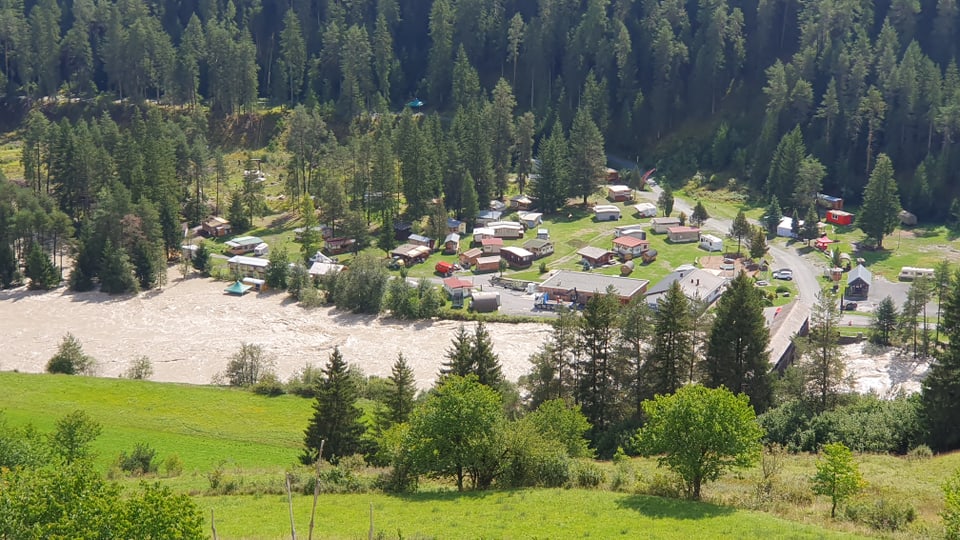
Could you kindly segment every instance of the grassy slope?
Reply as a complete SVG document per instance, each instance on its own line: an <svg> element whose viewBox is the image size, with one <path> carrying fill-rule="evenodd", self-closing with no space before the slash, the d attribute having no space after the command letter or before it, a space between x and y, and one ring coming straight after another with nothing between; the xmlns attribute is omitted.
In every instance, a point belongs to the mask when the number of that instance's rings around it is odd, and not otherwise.
<svg viewBox="0 0 960 540"><path fill-rule="evenodd" d="M315 535L324 538L363 538L368 531L371 504L373 508L375 535L383 534L385 538L585 538L646 538L669 539L705 538L854 538L850 534L826 531L814 525L797 524L760 513L707 504L604 491L585 490L541 489L458 494L453 492L425 493L401 497L375 494L322 496L318 502ZM253 498L247 497L223 497L204 499L201 503L215 509L217 532L227 538L289 538L290 531L285 496ZM311 497L296 497L293 503L298 535L305 538L310 517Z"/></svg>
<svg viewBox="0 0 960 540"><path fill-rule="evenodd" d="M32 423L43 432L51 430L56 420L71 410L82 409L103 426L103 433L95 444L99 462L105 466L122 450L130 451L137 442L147 442L156 449L161 459L173 453L179 454L184 463L184 470L207 472L222 460L241 467L282 467L295 462L302 443L302 432L310 415L311 401L293 396L268 398L233 389L96 378L7 373L0 373L0 387L8 389L0 395L0 409L13 424Z"/></svg>

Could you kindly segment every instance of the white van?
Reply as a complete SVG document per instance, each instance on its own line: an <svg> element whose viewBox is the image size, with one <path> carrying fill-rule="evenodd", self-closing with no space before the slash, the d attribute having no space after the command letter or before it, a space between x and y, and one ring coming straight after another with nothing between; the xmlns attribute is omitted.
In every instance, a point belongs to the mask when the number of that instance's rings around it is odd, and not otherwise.
<svg viewBox="0 0 960 540"><path fill-rule="evenodd" d="M930 268L906 267L902 267L898 277L902 281L911 281L921 277L925 277L931 279L933 279L935 273L934 269Z"/></svg>

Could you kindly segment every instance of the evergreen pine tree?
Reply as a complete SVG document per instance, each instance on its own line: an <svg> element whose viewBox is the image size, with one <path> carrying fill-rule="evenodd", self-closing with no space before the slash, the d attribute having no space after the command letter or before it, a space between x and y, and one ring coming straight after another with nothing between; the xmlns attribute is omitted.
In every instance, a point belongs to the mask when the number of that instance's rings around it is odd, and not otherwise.
<svg viewBox="0 0 960 540"><path fill-rule="evenodd" d="M897 309L894 302L890 296L886 296L878 305L873 314L873 322L871 326L871 342L879 345L886 346L891 345L891 340L896 328L898 317Z"/></svg>
<svg viewBox="0 0 960 540"><path fill-rule="evenodd" d="M615 394L615 373L617 324L620 307L615 291L609 289L603 294L595 294L589 300L584 310L580 328L580 341L584 353L577 366L578 380L575 397L592 428L593 440L606 431L616 419L613 413L617 398Z"/></svg>
<svg viewBox="0 0 960 540"><path fill-rule="evenodd" d="M743 211L740 210L731 225L730 232L729 230L730 235L737 238L737 253L741 253L741 247L742 239L748 235L752 229Z"/></svg>
<svg viewBox="0 0 960 540"><path fill-rule="evenodd" d="M956 398L960 395L960 271L956 271L950 288L945 297L940 329L947 342L936 356L936 360L931 366L922 387L921 405L922 417L930 446L938 451L952 450L960 447L960 399Z"/></svg>
<svg viewBox="0 0 960 540"><path fill-rule="evenodd" d="M193 255L192 262L193 268L199 271L205 276L209 271L210 263L210 253L205 242L200 242Z"/></svg>
<svg viewBox="0 0 960 540"><path fill-rule="evenodd" d="M844 375L844 365L839 346L839 324L841 315L836 298L822 290L818 295L810 315L810 331L805 340L805 345L799 365L806 382L807 390L816 411L822 412L830 407L845 382Z"/></svg>
<svg viewBox="0 0 960 540"><path fill-rule="evenodd" d="M401 352L391 370L391 374L388 379L390 383L385 401L387 408L386 420L391 424L397 424L407 422L414 407L416 389L413 371L407 363Z"/></svg>
<svg viewBox="0 0 960 540"><path fill-rule="evenodd" d="M0 288L7 288L13 284L17 276L17 261L13 250L8 242L0 237Z"/></svg>
<svg viewBox="0 0 960 540"><path fill-rule="evenodd" d="M451 348L447 350L446 355L447 361L442 364L440 372L441 377L448 375L453 375L464 377L475 372L474 356L472 351L473 343L471 336L466 330L465 326L461 324L453 339Z"/></svg>
<svg viewBox="0 0 960 540"><path fill-rule="evenodd" d="M886 154L880 154L877 158L875 167L864 190L863 203L856 219L856 225L869 237L875 240L878 248L882 249L883 237L893 232L899 221L898 215L901 210L900 202L892 162Z"/></svg>
<svg viewBox="0 0 960 540"><path fill-rule="evenodd" d="M691 214L690 219L692 224L697 227L702 227L703 224L709 219L709 215L706 210L701 201L697 201L697 203Z"/></svg>
<svg viewBox="0 0 960 540"><path fill-rule="evenodd" d="M664 185L658 198L657 205L663 213L663 216L668 217L670 216L673 210L675 199L672 190L669 185Z"/></svg>
<svg viewBox="0 0 960 540"><path fill-rule="evenodd" d="M266 272L265 278L265 282L268 287L278 290L285 290L287 286L287 280L289 272L289 259L286 249L280 248L271 252L269 256L269 265Z"/></svg>
<svg viewBox="0 0 960 540"><path fill-rule="evenodd" d="M768 248L766 238L767 234L764 228L759 226L754 228L751 236L749 250L750 257L755 260L761 260L765 255Z"/></svg>
<svg viewBox="0 0 960 540"><path fill-rule="evenodd" d="M691 313L690 300L684 295L679 282L674 282L658 305L655 321L655 336L649 360L649 380L652 386L652 393L666 394L673 393L686 381L687 363L691 361L693 342L692 335L693 319Z"/></svg>
<svg viewBox="0 0 960 540"><path fill-rule="evenodd" d="M115 248L111 240L107 239L104 245L100 274L101 291L110 294L120 294L138 291L138 285L133 275L133 267L125 250L120 246Z"/></svg>
<svg viewBox="0 0 960 540"><path fill-rule="evenodd" d="M360 438L365 428L361 420L362 412L356 405L358 390L339 349L335 348L331 354L316 389L316 398L313 408L313 416L305 432L304 450L300 458L302 463L311 464L322 458L334 462L338 459L355 453L360 448ZM322 440L323 444L323 456L319 455Z"/></svg>
<svg viewBox="0 0 960 540"><path fill-rule="evenodd" d="M29 288L35 290L46 290L54 288L59 284L59 272L48 256L43 251L38 243L34 242L31 246L27 258L25 268L25 275L30 281Z"/></svg>
<svg viewBox="0 0 960 540"><path fill-rule="evenodd" d="M807 241L806 242L808 246L811 241L817 239L819 236L819 216L814 204L811 203L808 208L804 221L801 233L802 238Z"/></svg>
<svg viewBox="0 0 960 540"><path fill-rule="evenodd" d="M764 223L769 234L776 234L778 226L783 217L783 213L776 195L772 195L764 217Z"/></svg>
<svg viewBox="0 0 960 540"><path fill-rule="evenodd" d="M473 373L477 375L479 382L497 390L503 381L502 369L498 355L493 351L491 338L489 332L482 321L477 324L470 349L472 359Z"/></svg>
<svg viewBox="0 0 960 540"><path fill-rule="evenodd" d="M725 293L721 296L716 309L716 317L711 330L703 366L705 376L704 385L711 387L724 386L736 394L745 393L759 414L771 405L771 382L769 374L769 354L767 350L770 338L763 311L761 292L754 286L753 281L745 272L741 272L730 283Z"/></svg>

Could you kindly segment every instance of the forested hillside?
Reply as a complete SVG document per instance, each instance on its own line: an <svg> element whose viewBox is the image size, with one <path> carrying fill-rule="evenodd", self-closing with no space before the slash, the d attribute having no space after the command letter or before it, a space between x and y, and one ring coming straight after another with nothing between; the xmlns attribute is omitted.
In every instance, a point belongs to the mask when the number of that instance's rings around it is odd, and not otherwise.
<svg viewBox="0 0 960 540"><path fill-rule="evenodd" d="M480 93L489 94L501 77L511 86L519 110L534 112L536 134L549 134L558 120L568 129L578 108L586 109L611 149L673 177L700 169L720 172L719 181L734 177L785 201L792 198L792 178L823 179L827 191L857 199L878 152L890 155L901 180L905 206L921 216L946 217L956 188L955 134L960 128L960 77L955 60L960 49L960 14L955 0L896 0L889 2L846 0L679 1L675 0L447 0L262 1L4 0L0 6L0 84L9 103L52 96L87 98L104 92L116 98L149 99L191 106L204 102L215 116L249 111L259 97L275 104L321 104L329 119L346 121L362 111L396 109L416 96L431 110L468 110ZM800 130L781 144L781 138L796 127Z"/></svg>

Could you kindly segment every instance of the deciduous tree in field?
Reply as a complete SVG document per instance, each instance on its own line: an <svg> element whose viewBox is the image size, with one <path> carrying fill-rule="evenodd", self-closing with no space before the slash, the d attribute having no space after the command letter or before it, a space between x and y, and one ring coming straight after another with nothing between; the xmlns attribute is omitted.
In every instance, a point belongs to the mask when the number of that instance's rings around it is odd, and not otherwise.
<svg viewBox="0 0 960 540"><path fill-rule="evenodd" d="M759 459L762 447L761 442L763 431L757 423L755 413L746 395L735 395L725 388L709 389L699 385L681 387L673 395L659 395L643 404L648 423L637 433L636 440L639 449L646 456L657 455L660 465L668 467L679 475L688 496L695 500L700 500L702 484L718 479L727 469L749 467Z"/></svg>
<svg viewBox="0 0 960 540"><path fill-rule="evenodd" d="M849 448L841 443L829 443L822 448L822 457L817 462L817 473L811 478L812 488L815 494L829 496L831 500L831 518L835 517L836 507L840 504L863 489L865 483Z"/></svg>

